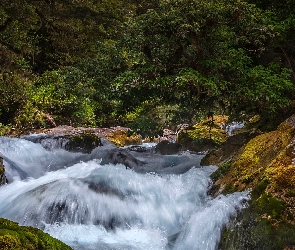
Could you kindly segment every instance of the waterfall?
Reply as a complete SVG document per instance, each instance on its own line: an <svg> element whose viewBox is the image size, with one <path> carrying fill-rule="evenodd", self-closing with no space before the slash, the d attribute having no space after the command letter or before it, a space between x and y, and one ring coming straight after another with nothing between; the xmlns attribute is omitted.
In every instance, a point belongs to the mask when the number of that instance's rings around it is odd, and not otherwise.
<svg viewBox="0 0 295 250"><path fill-rule="evenodd" d="M74 153L68 152L59 147L47 150L41 144L22 139L0 137L0 151L8 174L9 184L0 187L0 216L18 222L22 225L28 225L37 227L66 243L75 249L131 249L138 250L143 249L195 250L217 249L220 238L221 232L244 206L249 198L248 192L239 192L226 196L220 195L214 199L206 194L211 183L210 174L216 170L215 166L199 167L202 156L185 153L177 155L163 156L155 154L151 149L143 152L135 152L127 148L119 149L112 145L108 144L93 150L91 154Z"/></svg>

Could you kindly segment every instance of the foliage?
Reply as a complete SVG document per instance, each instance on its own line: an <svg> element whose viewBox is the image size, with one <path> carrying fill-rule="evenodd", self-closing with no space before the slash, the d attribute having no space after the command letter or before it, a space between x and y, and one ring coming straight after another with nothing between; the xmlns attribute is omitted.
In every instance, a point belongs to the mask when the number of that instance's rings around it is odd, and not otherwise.
<svg viewBox="0 0 295 250"><path fill-rule="evenodd" d="M283 5L279 0L271 4L266 0L231 1L222 0L216 1L160 0L146 1L120 0L95 2L91 0L81 1L38 1L26 0L23 4L15 0L3 0L0 10L0 76L0 122L5 125L10 124L23 128L32 128L50 126L46 120L46 115L51 115L55 120L57 125L65 123L76 125L101 126L126 125L128 114L133 113L145 102L154 103L152 112L140 115L137 127L142 127L158 107L172 106L177 108L170 113L176 122L193 123L205 115L217 112L240 118L242 114L253 115L260 115L262 121L267 117L275 117L279 112L285 115L293 110L290 101L294 99L294 28L295 18L290 9L295 6L292 1L285 0ZM162 123L161 118L154 121L147 130L156 130Z"/></svg>
<svg viewBox="0 0 295 250"><path fill-rule="evenodd" d="M22 109L26 102L31 96L30 88L33 83L29 78L17 72L11 73L4 73L0 78L0 118L2 125L6 125L13 122L13 119L17 116L18 112Z"/></svg>
<svg viewBox="0 0 295 250"><path fill-rule="evenodd" d="M94 106L97 104L91 100L94 90L90 83L79 70L68 68L68 71L47 71L41 76L35 93L32 98L32 102L41 112L52 114L58 123L67 123L77 125L77 124L84 125L94 125L95 123Z"/></svg>
<svg viewBox="0 0 295 250"><path fill-rule="evenodd" d="M158 98L163 102L176 103L194 110L202 109L209 112L217 109L222 109L231 114L239 116L242 112L267 115L277 112L278 108L289 103L290 98L288 94L293 88L288 70L282 69L280 65L274 62L267 65L255 65L262 53L277 34L272 25L271 15L265 13L251 5L244 2L202 1L197 4L191 4L187 1L170 1L161 2L160 6L132 19L127 24L127 32L124 36L122 42L125 47L124 53L128 53L128 58L133 58L133 63L129 63L129 69L116 79L116 86L126 106L131 107L151 98ZM145 97L139 94L144 91Z"/></svg>

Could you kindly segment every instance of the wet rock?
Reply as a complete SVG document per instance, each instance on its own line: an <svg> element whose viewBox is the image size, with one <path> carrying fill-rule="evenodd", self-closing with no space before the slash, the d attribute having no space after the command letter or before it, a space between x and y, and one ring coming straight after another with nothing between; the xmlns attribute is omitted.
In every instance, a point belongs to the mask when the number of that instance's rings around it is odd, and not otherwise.
<svg viewBox="0 0 295 250"><path fill-rule="evenodd" d="M163 155L167 155L176 154L180 152L182 145L178 143L169 142L168 140L164 140L164 141L159 142L156 147L156 152L158 152Z"/></svg>
<svg viewBox="0 0 295 250"><path fill-rule="evenodd" d="M97 147L102 145L101 139L96 135L94 133L82 132L84 133L71 137L69 140L66 144L65 147L66 150L73 152L91 153L92 150Z"/></svg>
<svg viewBox="0 0 295 250"><path fill-rule="evenodd" d="M243 145L238 150L234 149L234 145L238 148L240 144L239 140L234 140L226 149L234 153L216 152L202 161L203 164L214 163L220 164L218 170L211 175L214 182L212 190L215 195L220 193L225 194L232 192L247 190L251 189L251 200L248 205L247 209L243 210L238 219L223 235L219 249L235 249L239 250L254 249L292 249L295 245L295 227L294 223L295 213L295 176L295 166L293 166L295 141L295 114L284 122L280 124L276 130L256 136ZM241 135L240 140L249 140Z"/></svg>
<svg viewBox="0 0 295 250"><path fill-rule="evenodd" d="M93 151L91 155L89 156L89 160L94 158L97 159L102 159L101 164L103 165L111 163L114 164L122 164L126 166L126 168L135 169L144 165L146 163L142 161L133 156L128 150L121 148L114 147L112 148L101 149L99 148Z"/></svg>
<svg viewBox="0 0 295 250"><path fill-rule="evenodd" d="M152 152L150 153L154 152L155 147L146 147L138 145L133 145L127 148L130 151L139 152L137 153Z"/></svg>
<svg viewBox="0 0 295 250"><path fill-rule="evenodd" d="M231 159L238 151L238 150L253 138L255 137L255 134L252 134L248 132L242 132L244 133L237 134L232 136L228 138L228 140L223 143L219 145L215 144L215 148L212 149L202 160L201 162L201 166L214 165L218 165L227 161Z"/></svg>
<svg viewBox="0 0 295 250"><path fill-rule="evenodd" d="M4 158L0 157L0 185L3 185L7 183L7 180L5 174L5 169L3 163L3 159Z"/></svg>

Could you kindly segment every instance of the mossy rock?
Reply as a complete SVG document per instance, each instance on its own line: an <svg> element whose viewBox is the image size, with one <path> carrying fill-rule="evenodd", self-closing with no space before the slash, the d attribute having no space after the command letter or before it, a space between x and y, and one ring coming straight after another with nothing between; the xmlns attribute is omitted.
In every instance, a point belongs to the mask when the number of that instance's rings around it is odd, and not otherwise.
<svg viewBox="0 0 295 250"><path fill-rule="evenodd" d="M249 141L246 145L241 148L231 160L230 169L226 175L220 177L215 184L221 184L221 186L225 186L229 183L233 183L240 191L251 188L254 189L262 180L267 179L268 181L267 188L267 192L272 193L275 197L282 198L283 194L286 190L286 188L291 189L295 187L295 180L294 175L295 171L295 167L291 165L293 155L290 154L290 145L292 145L292 140L295 134L295 128L284 122L279 126L277 130L267 133L259 135Z"/></svg>
<svg viewBox="0 0 295 250"><path fill-rule="evenodd" d="M124 146L135 145L141 145L142 143L142 139L141 135L136 134L129 130L117 130L109 134L107 138L110 142L111 142L120 147Z"/></svg>
<svg viewBox="0 0 295 250"><path fill-rule="evenodd" d="M246 145L239 149L231 160L227 165L220 165L216 173L211 175L214 181L213 190L214 194L222 193L226 194L230 192L247 190L245 189L251 189L251 200L248 207L242 211L232 228L225 231L220 244L219 249L235 249L239 250L248 249L294 249L295 243L295 227L294 223L295 213L295 177L295 166L291 165L294 157L293 151L295 144L295 127L287 121L281 124L275 131L259 135L249 141Z"/></svg>
<svg viewBox="0 0 295 250"><path fill-rule="evenodd" d="M62 242L52 237L48 234L38 229L31 227L20 226L16 223L6 219L0 218L0 249L5 250L48 250L57 250L64 249L62 250L73 249L68 246Z"/></svg>
<svg viewBox="0 0 295 250"><path fill-rule="evenodd" d="M101 140L96 134L88 132L84 132L82 133L74 136L70 138L69 142L65 145L65 149L69 151L76 152L91 153L91 151L95 148L99 146L102 146Z"/></svg>
<svg viewBox="0 0 295 250"><path fill-rule="evenodd" d="M277 250L281 250L294 249L295 243L295 226L289 223L283 222L279 222L275 223L267 217L261 217L261 214L257 213L257 208L254 201L252 201L249 206L240 212L237 217L237 220L233 222L232 226L225 230L222 235L221 241L219 245L218 249L223 250L239 250L258 249ZM269 205L267 209L272 209Z"/></svg>
<svg viewBox="0 0 295 250"><path fill-rule="evenodd" d="M211 118L202 120L191 128L183 131L179 133L177 141L179 143L186 149L194 151L206 151L211 150L215 148L219 145L227 140L228 136L225 130L221 127L224 127L228 117L226 116L213 116L213 121Z"/></svg>

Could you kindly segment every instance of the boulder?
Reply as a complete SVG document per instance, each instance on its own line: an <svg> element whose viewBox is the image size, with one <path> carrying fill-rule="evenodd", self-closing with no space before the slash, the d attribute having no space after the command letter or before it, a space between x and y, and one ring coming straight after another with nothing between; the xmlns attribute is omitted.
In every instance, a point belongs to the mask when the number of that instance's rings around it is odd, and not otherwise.
<svg viewBox="0 0 295 250"><path fill-rule="evenodd" d="M85 132L82 133L71 137L67 143L65 145L65 149L69 151L74 152L91 153L91 151L95 148L99 146L102 146L101 140L96 134L83 131Z"/></svg>
<svg viewBox="0 0 295 250"><path fill-rule="evenodd" d="M243 132L243 133L236 134L228 138L224 143L220 144L214 144L215 148L212 149L209 153L205 155L201 162L201 166L214 165L219 165L230 160L238 151L244 145L257 134L247 132Z"/></svg>
<svg viewBox="0 0 295 250"><path fill-rule="evenodd" d="M223 116L214 116L210 118L202 120L194 126L181 129L178 135L177 142L181 144L184 149L193 151L197 152L204 151L209 151L215 148L220 144L227 140L228 136L224 128L226 122L228 118L227 116Z"/></svg>
<svg viewBox="0 0 295 250"><path fill-rule="evenodd" d="M237 191L251 190L251 200L246 208L242 211L234 225L234 229L230 228L224 232L219 249L235 249L239 250L254 249L294 249L295 243L295 227L294 223L295 213L295 167L294 163L295 153L295 115L294 115L279 125L277 129L273 131L255 136L239 149L233 153L226 155L222 158L218 153L206 159L207 163L219 163L219 168L211 176L213 183L211 194L215 196L221 193L225 194ZM236 150L230 147L230 145L227 150ZM237 149L240 145L237 142Z"/></svg>
<svg viewBox="0 0 295 250"><path fill-rule="evenodd" d="M117 146L121 147L123 146L134 145L138 145L142 144L142 139L141 135L139 135L132 133L132 131L128 129L117 129L112 132L107 136L107 140L108 140L113 143Z"/></svg>
<svg viewBox="0 0 295 250"><path fill-rule="evenodd" d="M159 142L156 147L156 152L157 152L163 155L170 155L179 153L181 149L181 144L168 141L169 140L166 140Z"/></svg>

